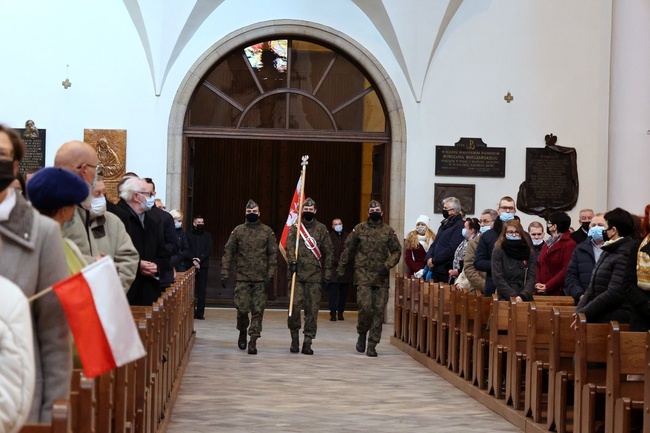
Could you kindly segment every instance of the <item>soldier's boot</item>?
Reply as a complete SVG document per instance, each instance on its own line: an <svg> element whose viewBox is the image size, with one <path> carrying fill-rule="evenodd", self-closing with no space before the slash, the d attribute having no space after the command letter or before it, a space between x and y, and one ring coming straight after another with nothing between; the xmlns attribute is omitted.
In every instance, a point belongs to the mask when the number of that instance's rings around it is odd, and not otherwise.
<svg viewBox="0 0 650 433"><path fill-rule="evenodd" d="M238 346L240 350L245 350L247 347L247 334L246 330L240 330L238 341Z"/></svg>
<svg viewBox="0 0 650 433"><path fill-rule="evenodd" d="M250 340L248 343L248 354L256 355L257 354L256 341L258 337L254 336L252 336L251 335Z"/></svg>
<svg viewBox="0 0 650 433"><path fill-rule="evenodd" d="M291 339L290 352L293 353L298 353L300 349L299 335L299 331L297 330L291 330Z"/></svg>
<svg viewBox="0 0 650 433"><path fill-rule="evenodd" d="M303 343L302 349L302 353L308 355L313 355L314 353L312 349L311 350L311 345L312 339L309 337L305 336Z"/></svg>
<svg viewBox="0 0 650 433"><path fill-rule="evenodd" d="M365 352L366 348L366 335L365 333L363 334L359 334L359 336L356 344L356 348L357 352L361 353Z"/></svg>
<svg viewBox="0 0 650 433"><path fill-rule="evenodd" d="M330 321L335 321L337 320L336 313L334 312L330 312Z"/></svg>
<svg viewBox="0 0 650 433"><path fill-rule="evenodd" d="M375 347L376 346L374 343L370 342L368 345L367 351L366 354L369 357L377 357L377 353Z"/></svg>

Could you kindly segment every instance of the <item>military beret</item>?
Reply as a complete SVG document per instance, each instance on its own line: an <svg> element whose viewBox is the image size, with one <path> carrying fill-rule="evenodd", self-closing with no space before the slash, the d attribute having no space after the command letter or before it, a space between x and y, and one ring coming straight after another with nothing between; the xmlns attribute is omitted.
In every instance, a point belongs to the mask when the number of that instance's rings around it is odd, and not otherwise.
<svg viewBox="0 0 650 433"><path fill-rule="evenodd" d="M316 204L312 198L308 197L303 203L303 206L316 206Z"/></svg>
<svg viewBox="0 0 650 433"><path fill-rule="evenodd" d="M369 210L370 208L374 208L378 207L382 209L383 210L381 203L376 200L372 200L369 204L368 206Z"/></svg>
<svg viewBox="0 0 650 433"><path fill-rule="evenodd" d="M77 204L82 202L89 196L89 187L81 177L71 172L58 167L48 167L39 170L31 177L27 185L27 190L28 196L33 206L38 209L58 209L63 207Z"/></svg>
<svg viewBox="0 0 650 433"><path fill-rule="evenodd" d="M250 198L246 206L246 209L253 209L259 206L258 205L257 203L256 203L251 199Z"/></svg>

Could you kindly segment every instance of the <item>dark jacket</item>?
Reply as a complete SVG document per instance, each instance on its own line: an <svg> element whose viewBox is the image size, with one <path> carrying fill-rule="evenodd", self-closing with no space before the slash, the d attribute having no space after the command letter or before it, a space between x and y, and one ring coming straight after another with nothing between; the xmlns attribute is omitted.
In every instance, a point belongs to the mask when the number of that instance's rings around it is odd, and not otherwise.
<svg viewBox="0 0 650 433"><path fill-rule="evenodd" d="M493 248L491 264L492 266L492 278L496 288L500 300L509 300L518 296L527 301L532 301L533 297L536 275L537 264L535 258L535 252L531 249L528 260L518 260L511 257L500 247Z"/></svg>
<svg viewBox="0 0 650 433"><path fill-rule="evenodd" d="M552 296L560 296L564 295L566 270L576 247L575 243L570 236L570 232L566 231L549 249L547 243L544 243L542 250L538 258L537 279L537 283L541 283L546 285L546 291L545 295Z"/></svg>
<svg viewBox="0 0 650 433"><path fill-rule="evenodd" d="M585 292L589 286L595 263L595 257L593 247L592 238L588 238L587 240L577 245L573 253L565 274L566 295L574 297L574 304L577 305L581 297Z"/></svg>
<svg viewBox="0 0 650 433"><path fill-rule="evenodd" d="M144 212L144 227L137 215L124 200L120 200L117 205L124 211L122 215L126 219L122 220L141 259L155 263L158 268L158 275L162 275L170 269L169 253L165 246L165 242L162 225L159 221L151 217L148 212ZM143 275L138 265L138 272L127 294L130 305L136 305L149 306L158 299L161 293L159 280L153 277Z"/></svg>
<svg viewBox="0 0 650 433"><path fill-rule="evenodd" d="M167 212L154 206L151 210L147 212L152 218L157 219L162 226L165 244L165 246L170 258L177 254L177 239L173 217ZM159 283L161 288L164 289L170 286L174 282L173 270L171 266L165 273L161 275Z"/></svg>
<svg viewBox="0 0 650 433"><path fill-rule="evenodd" d="M334 250L333 257L334 259L333 266L335 270L338 266L338 263L341 255L344 249L344 244L348 237L348 232L343 232L339 233L335 231L329 232L330 238L332 242ZM337 282L342 283L352 283L353 270L354 268L353 263L346 268L344 275L338 278Z"/></svg>
<svg viewBox="0 0 650 433"><path fill-rule="evenodd" d="M209 267L209 258L212 251L212 243L211 234L204 230L197 230L193 228L185 233L189 247L190 263L193 258L198 258L200 262L200 269L207 270Z"/></svg>
<svg viewBox="0 0 650 433"><path fill-rule="evenodd" d="M611 320L616 320L622 323L629 323L632 307L627 302L622 289L622 284L631 250L639 245L630 237L624 237L614 242L607 244L602 247L603 252L595 266L589 287L576 307L576 312L585 314L588 322L607 323Z"/></svg>
<svg viewBox="0 0 650 433"><path fill-rule="evenodd" d="M449 278L449 270L452 269L454 256L456 250L458 246L464 239L462 232L464 226L464 222L461 215L459 214L450 217L442 221L435 239L426 255L426 260L432 259L433 265L432 272L434 281L438 282L440 281L447 282Z"/></svg>
<svg viewBox="0 0 650 433"><path fill-rule="evenodd" d="M478 242L474 259L474 268L479 271L486 273L485 287L483 292L484 296L490 296L496 292L496 288L492 276L492 265L491 263L493 251L501 230L502 224L500 220L496 220L493 228L481 235Z"/></svg>
<svg viewBox="0 0 650 433"><path fill-rule="evenodd" d="M637 270L637 261L639 252L646 255L646 259L650 254L650 242L644 246L639 248L639 243L637 242L631 249L626 266L625 273L622 284L623 295L628 303L632 306L632 316L630 322L630 330L637 332L645 332L650 330L650 291L644 290L638 287Z"/></svg>
<svg viewBox="0 0 650 433"><path fill-rule="evenodd" d="M585 241L588 237L588 232L586 232L581 228L583 227L579 227L578 229L573 232L570 236L573 241L577 244L580 244Z"/></svg>
<svg viewBox="0 0 650 433"><path fill-rule="evenodd" d="M188 243L187 238L182 228L177 228L179 229L175 229L177 244L177 253L171 257L170 262L171 266L175 268L179 272L183 272L189 270L193 265L192 260L193 256Z"/></svg>

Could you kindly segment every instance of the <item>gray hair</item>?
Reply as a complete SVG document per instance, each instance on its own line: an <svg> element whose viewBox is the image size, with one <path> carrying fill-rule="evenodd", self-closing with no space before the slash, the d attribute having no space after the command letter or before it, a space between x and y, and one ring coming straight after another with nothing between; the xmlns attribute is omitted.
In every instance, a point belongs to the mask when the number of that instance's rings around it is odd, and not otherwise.
<svg viewBox="0 0 650 433"><path fill-rule="evenodd" d="M445 204L450 203L451 203L456 212L460 214L462 209L460 201L457 198L453 197L448 197L444 199L441 201L443 208Z"/></svg>
<svg viewBox="0 0 650 433"><path fill-rule="evenodd" d="M120 198L128 202L132 199L134 193L139 192L141 181L139 178L128 178L122 186L120 193Z"/></svg>
<svg viewBox="0 0 650 433"><path fill-rule="evenodd" d="M488 208L489 209L484 209L481 213L481 215L486 214L490 214L491 217L493 221L497 221L496 220L499 216L498 212L494 209Z"/></svg>

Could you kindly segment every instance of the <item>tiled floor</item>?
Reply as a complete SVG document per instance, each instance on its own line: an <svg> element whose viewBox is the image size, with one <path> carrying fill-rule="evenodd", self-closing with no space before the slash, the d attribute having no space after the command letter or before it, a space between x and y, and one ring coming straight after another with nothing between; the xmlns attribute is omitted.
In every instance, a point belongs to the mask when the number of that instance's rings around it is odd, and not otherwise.
<svg viewBox="0 0 650 433"><path fill-rule="evenodd" d="M385 326L383 340L377 347L378 358L369 358L355 351L356 333L356 313L346 313L346 321L330 322L328 313L320 313L318 335L313 344L314 356L289 353L290 338L286 323L286 311L269 310L265 313L263 337L258 342L258 355L254 356L238 349L234 309L213 309L206 311L206 321L195 321L197 337L167 431L171 433L208 432L514 432L519 430L391 345L389 341L392 325Z"/></svg>

